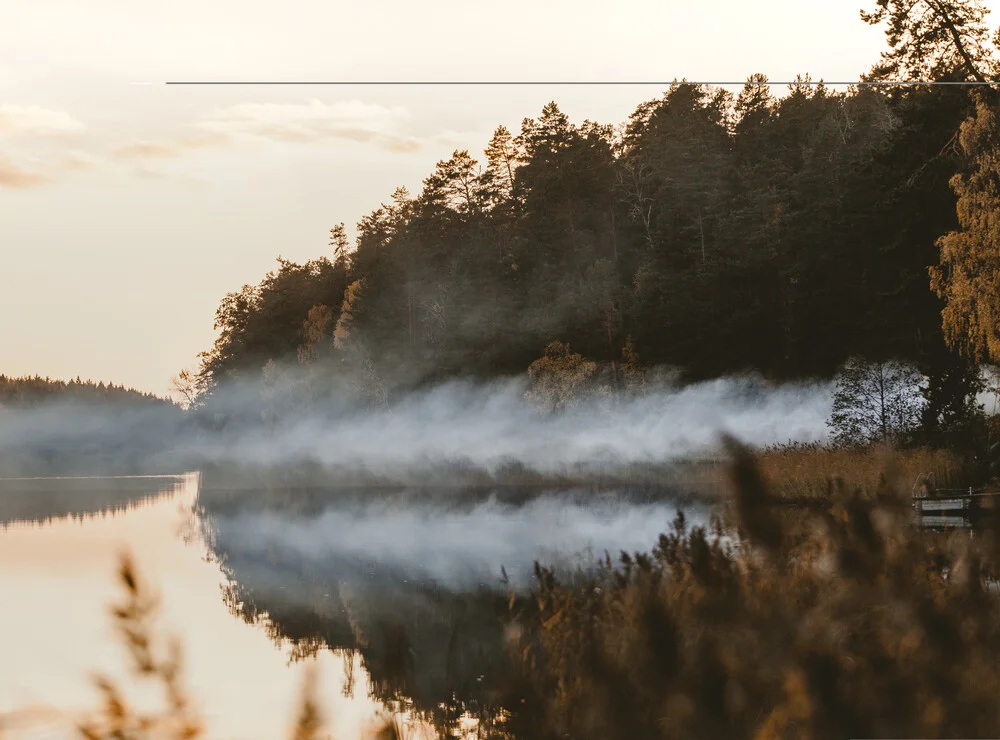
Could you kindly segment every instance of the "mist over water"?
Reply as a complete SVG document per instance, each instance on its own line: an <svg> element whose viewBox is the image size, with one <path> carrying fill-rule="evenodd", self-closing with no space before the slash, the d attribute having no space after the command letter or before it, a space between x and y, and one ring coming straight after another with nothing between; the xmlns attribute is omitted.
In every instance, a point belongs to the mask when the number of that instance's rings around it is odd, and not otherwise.
<svg viewBox="0 0 1000 740"><path fill-rule="evenodd" d="M316 465L363 471L405 483L409 476L447 466L480 470L490 475L514 465L542 475L564 473L571 468L653 464L714 455L722 431L754 446L788 442L824 442L833 394L826 384L769 385L755 378L727 378L680 387L667 386L635 396L590 396L556 413L542 412L525 398L526 382L516 379L482 385L459 380L397 398L384 408L359 409L333 397L326 401L293 401L295 382L262 391L260 385L234 384L219 390L210 410L187 416L125 406L111 410L67 404L0 410L0 451L44 460L70 448L84 456L89 446L97 445L106 455L144 453L158 460L159 470L172 464L190 468L211 463L262 466Z"/></svg>
<svg viewBox="0 0 1000 740"><path fill-rule="evenodd" d="M827 387L814 385L766 387L752 381L724 379L627 399L592 398L557 414L541 414L524 399L524 385L517 382L480 386L454 382L404 398L387 412L351 416L339 422L308 416L282 424L270 430L240 435L232 449L249 460L279 463L299 459L331 464L356 463L376 469L400 465L415 466L463 460L488 467L506 461L516 461L532 469L547 472L562 466L607 459L619 462L646 462L665 461L712 451L721 432L726 431L751 444L764 445L789 441L824 441L832 397Z"/></svg>
<svg viewBox="0 0 1000 740"><path fill-rule="evenodd" d="M522 587L531 584L534 561L561 568L589 567L607 551L615 559L620 551L648 551L675 518L678 508L683 508L690 523L705 524L709 516L706 504L681 507L674 501L639 502L616 496L605 497L545 492L523 503L509 503L492 496L471 506L450 507L443 503L400 506L398 502L383 499L357 507L329 506L317 514L294 516L272 510L212 516L212 543L231 558L243 562L272 563L292 559L323 573L328 580L356 580L359 574L380 574L398 581L426 582L456 590L485 586L500 587L502 566L512 585Z"/></svg>

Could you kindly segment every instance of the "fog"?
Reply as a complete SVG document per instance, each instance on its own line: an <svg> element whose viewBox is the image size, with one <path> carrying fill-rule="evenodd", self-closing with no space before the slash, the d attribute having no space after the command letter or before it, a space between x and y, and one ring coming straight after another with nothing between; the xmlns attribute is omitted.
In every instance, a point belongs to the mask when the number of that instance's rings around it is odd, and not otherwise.
<svg viewBox="0 0 1000 740"><path fill-rule="evenodd" d="M648 551L677 515L678 503L671 501L638 502L613 496L600 498L545 492L517 505L492 497L458 509L441 503L401 506L392 500L376 501L357 507L343 507L333 504L312 516L292 516L271 510L210 516L213 547L239 563L298 563L300 568L319 569L329 581L379 575L398 581L426 581L456 589L500 584L502 566L513 585L524 586L531 582L534 560L561 568L587 565L609 553ZM689 522L702 525L708 522L708 507L683 506Z"/></svg>
<svg viewBox="0 0 1000 740"><path fill-rule="evenodd" d="M61 459L83 460L98 453L107 457L142 457L148 472L179 472L176 467L194 468L212 463L251 466L318 466L365 473L404 485L443 468L494 475L515 468L545 476L575 474L639 464L651 465L716 455L720 434L728 433L753 446L826 440L831 403L831 387L823 384L770 385L755 378L727 378L680 387L663 384L657 389L633 396L590 396L556 412L542 412L526 399L524 381L514 380L484 384L456 381L406 395L381 408L362 408L335 398L328 401L294 402L296 384L266 390L247 384L229 386L218 393L210 409L181 416L176 410L65 404L0 410L0 453L6 453L6 475L19 463L33 459L37 467Z"/></svg>
<svg viewBox="0 0 1000 740"><path fill-rule="evenodd" d="M271 429L239 434L227 451L242 459L263 462L309 460L330 464L355 463L375 469L424 465L462 460L489 467L505 461L516 461L534 470L549 472L566 465L605 459L626 462L649 462L669 460L706 452L715 447L720 432L726 431L751 444L764 445L789 441L821 441L826 438L826 421L830 411L830 391L820 386L786 386L767 388L748 380L717 380L673 391L662 391L613 403L604 398L593 398L558 414L541 414L524 399L524 386L515 381L487 386L452 383L404 398L387 412L351 416L337 423L311 416L282 423Z"/></svg>

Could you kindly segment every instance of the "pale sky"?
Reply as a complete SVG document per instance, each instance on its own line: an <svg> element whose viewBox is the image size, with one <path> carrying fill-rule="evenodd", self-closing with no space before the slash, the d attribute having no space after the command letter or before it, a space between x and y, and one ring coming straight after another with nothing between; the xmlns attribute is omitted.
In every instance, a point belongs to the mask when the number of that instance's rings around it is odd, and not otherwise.
<svg viewBox="0 0 1000 740"><path fill-rule="evenodd" d="M111 0L0 0L0 349L0 373L93 378L166 394L170 378L212 345L214 311L224 294L260 280L280 255L299 261L327 254L329 229L343 220L350 228L402 184L417 193L436 162L463 148L479 155L497 125L517 131L521 120L555 99L574 121L623 122L639 102L659 95L663 89L634 87L404 88L135 86L132 82L173 80L470 79L743 79L758 71L780 81L808 72L815 79L855 79L871 67L884 45L883 33L864 24L857 13L865 0L772 0L757 4L734 0L524 1L490 4L451 0L419 3L384 0L351 4L325 0L174 0L170 3Z"/></svg>

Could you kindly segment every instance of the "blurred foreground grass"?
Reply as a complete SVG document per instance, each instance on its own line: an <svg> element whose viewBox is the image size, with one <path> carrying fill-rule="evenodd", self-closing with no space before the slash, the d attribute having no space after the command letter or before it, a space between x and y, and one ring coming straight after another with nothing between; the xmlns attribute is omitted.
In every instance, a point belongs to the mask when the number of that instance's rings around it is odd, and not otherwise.
<svg viewBox="0 0 1000 740"><path fill-rule="evenodd" d="M799 451L759 460L730 440L728 530L718 519L713 528L688 528L682 515L649 553L608 557L596 576L573 580L538 567L536 595L518 616L521 658L542 706L538 718L548 738L778 738L999 737L1000 731L1000 620L995 577L1000 551L995 525L977 534L921 531L915 527L909 496L909 472L943 458L915 456L887 462L886 473L877 475L873 457L854 458L810 453L816 467L801 469ZM790 491L824 496L830 506L792 509L781 505ZM867 483L814 485L838 460L849 466L843 479ZM987 520L1000 521L998 512L986 512Z"/></svg>

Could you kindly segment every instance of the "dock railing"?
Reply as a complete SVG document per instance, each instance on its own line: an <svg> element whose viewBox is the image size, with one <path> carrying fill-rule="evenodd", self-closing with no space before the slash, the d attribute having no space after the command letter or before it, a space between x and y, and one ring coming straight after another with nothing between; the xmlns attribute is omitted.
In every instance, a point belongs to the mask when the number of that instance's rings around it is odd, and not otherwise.
<svg viewBox="0 0 1000 740"><path fill-rule="evenodd" d="M996 496L1000 491L986 491L985 486L977 487L970 486L966 488L937 488L935 484L935 477L933 472L929 473L918 473L911 489L913 499L944 498L959 496L963 497Z"/></svg>

